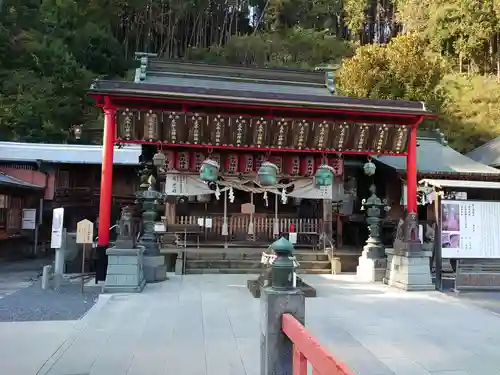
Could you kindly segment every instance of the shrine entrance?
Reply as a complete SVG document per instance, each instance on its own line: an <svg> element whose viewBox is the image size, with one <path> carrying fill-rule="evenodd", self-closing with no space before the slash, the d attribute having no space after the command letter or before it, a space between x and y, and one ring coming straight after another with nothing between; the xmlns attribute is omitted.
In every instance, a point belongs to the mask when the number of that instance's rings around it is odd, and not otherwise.
<svg viewBox="0 0 500 375"><path fill-rule="evenodd" d="M210 229L217 227L218 235L230 242L237 227L245 228L247 238L264 234L265 240L289 231L291 224L307 233L325 234L333 242L332 201L345 193L344 163L364 155L394 155L407 157L407 210L412 221L416 221L417 198L416 143L417 127L425 118L433 116L421 102L361 99L334 95L331 85L333 72L307 72L284 70L229 67L225 69L203 64L186 64L164 61L142 54L134 82L97 80L88 92L105 114L100 210L99 246L107 247L109 236L113 149L115 145L143 144L142 166L161 184L154 189L165 191L168 203L166 225L178 225L180 217L193 216L194 206L186 210L186 215L176 215L186 201L199 205L195 208L213 216ZM308 200L320 200L317 217L301 218L298 209L283 221L280 217L280 205ZM173 190L174 175L203 185L206 190L195 192ZM241 196L236 190L250 194L250 201L234 206L229 197ZM215 213L222 214L220 226L214 226ZM222 212L206 212L216 208Z"/></svg>

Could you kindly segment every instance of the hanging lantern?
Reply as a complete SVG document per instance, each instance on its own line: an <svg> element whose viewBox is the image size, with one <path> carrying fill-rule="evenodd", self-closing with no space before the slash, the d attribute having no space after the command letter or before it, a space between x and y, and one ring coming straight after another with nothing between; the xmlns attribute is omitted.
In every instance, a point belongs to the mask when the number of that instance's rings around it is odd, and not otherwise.
<svg viewBox="0 0 500 375"><path fill-rule="evenodd" d="M376 166L371 160L371 158L369 158L367 163L364 164L363 168L365 175L369 176L373 176L375 174L376 170Z"/></svg>
<svg viewBox="0 0 500 375"><path fill-rule="evenodd" d="M314 176L315 183L316 187L327 187L332 185L333 183L335 169L327 164L323 164L318 167Z"/></svg>
<svg viewBox="0 0 500 375"><path fill-rule="evenodd" d="M274 164L270 162L264 162L260 167L257 174L257 178L260 185L265 186L270 186L275 185L277 181L278 167Z"/></svg>
<svg viewBox="0 0 500 375"><path fill-rule="evenodd" d="M200 178L202 181L209 182L213 182L218 180L220 167L219 163L217 161L210 159L205 159L202 163L200 170Z"/></svg>
<svg viewBox="0 0 500 375"><path fill-rule="evenodd" d="M166 166L166 158L164 154L164 153L159 150L153 157L153 165L157 167L162 167Z"/></svg>

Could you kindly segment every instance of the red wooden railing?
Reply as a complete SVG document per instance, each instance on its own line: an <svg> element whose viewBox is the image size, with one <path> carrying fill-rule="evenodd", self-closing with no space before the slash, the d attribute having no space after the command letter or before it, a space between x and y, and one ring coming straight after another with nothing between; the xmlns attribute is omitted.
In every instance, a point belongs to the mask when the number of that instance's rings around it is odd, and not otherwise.
<svg viewBox="0 0 500 375"><path fill-rule="evenodd" d="M335 359L310 333L296 318L289 314L284 314L282 318L282 330L286 336L290 339L293 344L293 375L307 375L307 363L310 362L313 369L313 375L356 375L345 364L340 361Z"/></svg>

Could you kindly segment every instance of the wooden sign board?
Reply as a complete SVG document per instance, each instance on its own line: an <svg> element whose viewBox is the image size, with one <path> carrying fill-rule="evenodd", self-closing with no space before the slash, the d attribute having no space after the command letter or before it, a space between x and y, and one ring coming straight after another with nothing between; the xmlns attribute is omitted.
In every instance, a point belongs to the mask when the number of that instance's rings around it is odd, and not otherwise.
<svg viewBox="0 0 500 375"><path fill-rule="evenodd" d="M255 206L251 203L246 203L241 205L241 213L246 214L256 213L255 212Z"/></svg>
<svg viewBox="0 0 500 375"><path fill-rule="evenodd" d="M92 222L86 219L83 220L77 223L77 231L76 242L79 244L92 244L93 242L93 228L94 226Z"/></svg>

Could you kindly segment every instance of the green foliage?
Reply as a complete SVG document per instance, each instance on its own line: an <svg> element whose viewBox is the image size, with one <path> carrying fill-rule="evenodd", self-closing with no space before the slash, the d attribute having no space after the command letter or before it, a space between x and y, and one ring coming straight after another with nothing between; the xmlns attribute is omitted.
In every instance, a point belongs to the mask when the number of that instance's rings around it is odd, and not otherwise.
<svg viewBox="0 0 500 375"><path fill-rule="evenodd" d="M324 64L342 64L336 80L344 94L363 97L422 100L439 113L439 126L447 132L456 148L467 150L499 134L500 94L497 81L500 77L500 0L249 0L250 8L234 0L4 0L0 10L0 139L60 142L68 139L68 129L74 124L85 123L85 129L102 126L101 114L89 105L84 93L93 78L104 75L130 78L134 51L153 51L166 58L195 60L221 64L237 64L249 66L281 66L299 68L311 68Z"/></svg>
<svg viewBox="0 0 500 375"><path fill-rule="evenodd" d="M446 103L448 128L452 146L460 150L469 151L495 137L500 136L500 124L498 120L500 117L500 86L494 78L487 76L468 76L464 74L451 74L444 77L441 84L449 93Z"/></svg>
<svg viewBox="0 0 500 375"><path fill-rule="evenodd" d="M119 75L125 73L126 65L118 41L111 35L85 19L85 13L78 8L78 2L67 0L22 1L18 0L10 0L5 3L0 19L0 139L40 142L65 142L68 137L68 130L73 124L92 123L97 119L98 111L89 108L85 95L85 91L96 74L104 74Z"/></svg>
<svg viewBox="0 0 500 375"><path fill-rule="evenodd" d="M254 35L234 36L222 47L215 45L205 49L191 48L188 52L186 58L194 60L202 60L209 63L232 64L250 66L267 66L303 68L313 68L323 63L339 63L343 57L352 53L352 49L349 43L337 39L323 32L311 30L305 30L298 28L292 28L283 33L261 33Z"/></svg>
<svg viewBox="0 0 500 375"><path fill-rule="evenodd" d="M438 57L429 55L425 50L425 46L419 37L414 35L404 35L396 38L386 45L380 44L368 45L358 48L354 57L345 61L337 75L337 82L342 93L347 95L365 97L389 99L400 99L424 101L433 106L436 110L440 109L444 101L444 96L439 86L444 73L444 62Z"/></svg>

